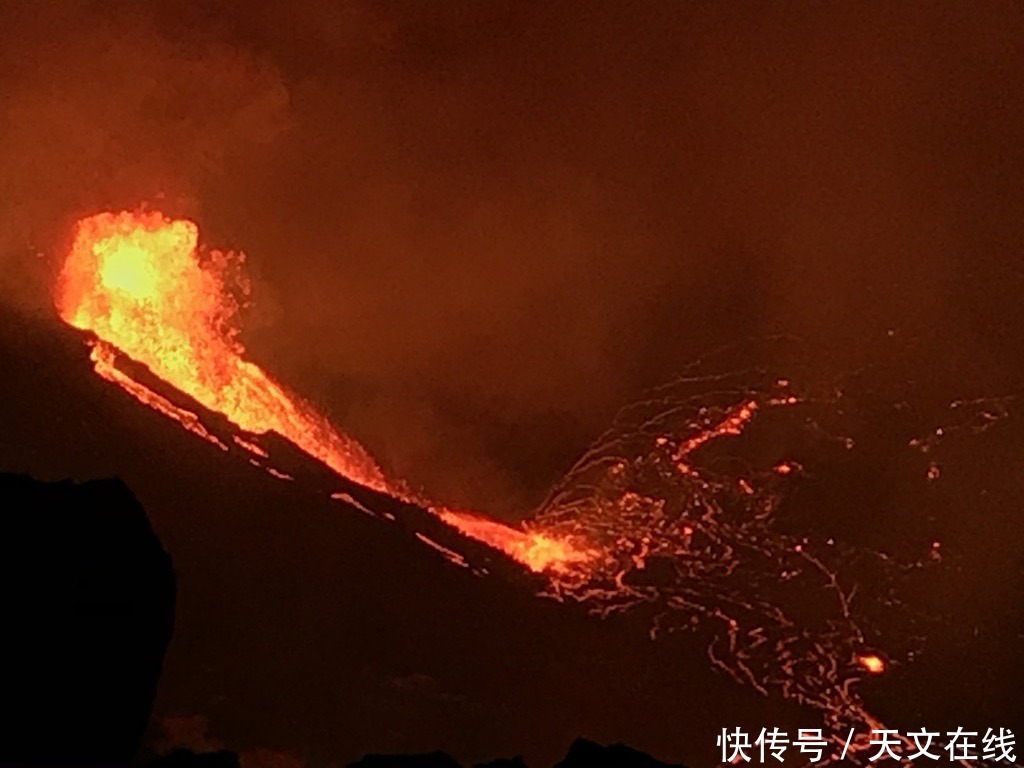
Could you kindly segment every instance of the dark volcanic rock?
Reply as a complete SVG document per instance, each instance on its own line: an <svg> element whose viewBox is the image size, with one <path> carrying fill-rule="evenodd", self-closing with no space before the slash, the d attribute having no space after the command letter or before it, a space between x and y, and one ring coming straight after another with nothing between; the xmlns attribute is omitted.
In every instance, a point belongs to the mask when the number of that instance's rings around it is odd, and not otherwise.
<svg viewBox="0 0 1024 768"><path fill-rule="evenodd" d="M449 755L441 751L417 755L367 755L357 762L350 764L349 768L460 768L459 764Z"/></svg>
<svg viewBox="0 0 1024 768"><path fill-rule="evenodd" d="M120 480L101 480L82 484L37 482L25 476L0 474L0 676L0 764L117 766L126 763L138 747L149 716L163 657L173 629L175 582L170 558L155 536L141 506Z"/></svg>
<svg viewBox="0 0 1024 768"><path fill-rule="evenodd" d="M239 768L240 763L238 755L229 751L222 751L207 753L196 753L187 749L178 749L149 764L147 768Z"/></svg>
<svg viewBox="0 0 1024 768"><path fill-rule="evenodd" d="M620 744L603 746L581 738L574 741L564 759L555 766L555 768L593 768L597 766L608 766L608 768L684 768L679 764L670 764L661 762L642 752Z"/></svg>
<svg viewBox="0 0 1024 768"><path fill-rule="evenodd" d="M618 744L603 746L589 740L580 738L573 742L564 758L553 768L685 768L680 764L663 763L644 753L626 746ZM458 768L458 763L446 753L436 752L431 754L403 756L381 755L368 755L356 763L351 764L348 768ZM475 768L526 768L521 756L509 759L501 759L476 765Z"/></svg>

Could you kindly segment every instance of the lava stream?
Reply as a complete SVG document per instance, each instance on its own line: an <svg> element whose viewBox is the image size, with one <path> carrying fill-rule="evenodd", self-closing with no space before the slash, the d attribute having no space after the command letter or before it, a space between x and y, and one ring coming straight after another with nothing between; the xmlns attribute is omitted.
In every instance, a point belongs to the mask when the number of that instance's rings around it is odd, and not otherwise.
<svg viewBox="0 0 1024 768"><path fill-rule="evenodd" d="M199 248L197 224L185 219L170 220L159 212L104 212L78 221L73 244L59 277L55 300L60 317L71 326L92 332L99 339L92 351L95 372L203 439L226 448L195 416L147 388L117 366L118 352L146 367L157 377L250 434L277 433L348 480L405 501L413 500L402 484L389 479L365 449L353 439L339 432L313 407L291 393L243 355L246 350L238 338L237 313L249 287L238 270L244 255ZM434 508L430 511L465 535L494 547L536 573L584 561L587 557L570 539L512 527L476 514ZM252 451L246 440L237 435L235 441Z"/></svg>
<svg viewBox="0 0 1024 768"><path fill-rule="evenodd" d="M702 628L713 636L707 653L712 664L739 682L818 710L834 740L850 726L881 727L855 689L860 677L885 673L888 662L865 646L865 635L851 609L852 592L841 583L830 549L783 532L775 525L782 484L801 474L801 464L786 460L771 466L713 471L696 460L709 443L743 434L760 413L802 404L783 379L758 387L716 376L718 404L708 403L708 392L686 397L669 385L636 407L583 455L529 521L513 527L477 513L451 510L412 497L403 484L389 479L363 447L247 359L238 337L237 314L248 287L237 268L243 255L199 248L197 225L154 212L105 212L80 220L54 296L61 319L96 336L92 351L95 373L224 451L229 447L203 425L198 416L163 398L117 365L122 354L248 434L277 433L342 477L379 492L423 505L444 524L501 552L530 571L545 574L547 595L578 601L600 615L643 603L660 607L654 631ZM462 556L419 533L418 538L456 564L466 565ZM261 447L237 433L232 440L260 459L268 458ZM868 744L860 741L850 746L849 759L863 765Z"/></svg>

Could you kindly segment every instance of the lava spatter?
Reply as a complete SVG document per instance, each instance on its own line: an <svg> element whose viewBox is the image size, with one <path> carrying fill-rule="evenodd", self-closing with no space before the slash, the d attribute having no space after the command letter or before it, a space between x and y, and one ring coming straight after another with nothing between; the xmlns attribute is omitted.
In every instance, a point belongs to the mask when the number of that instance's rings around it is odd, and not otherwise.
<svg viewBox="0 0 1024 768"><path fill-rule="evenodd" d="M853 604L854 589L840 570L831 538L823 544L781 529L777 519L785 487L803 475L803 465L788 455L763 463L739 463L706 455L743 436L768 414L802 408L806 402L785 379L769 379L752 387L747 374L685 379L655 390L650 397L624 411L612 429L587 450L527 522L512 526L475 511L457 511L410 496L404 484L388 477L364 448L248 359L238 337L237 314L247 288L238 270L242 255L200 248L196 224L153 212L99 213L80 221L54 296L59 314L68 324L96 335L91 355L96 373L218 448L229 448L195 416L144 385L118 365L122 355L240 429L230 440L252 454L252 461L285 480L289 478L263 462L270 457L250 437L275 432L346 479L402 500L414 500L461 534L493 548L528 570L544 576L547 596L577 602L604 616L644 603L658 608L652 634L691 629L709 635L708 658L718 670L766 695L778 695L817 710L835 742L852 727L860 734L883 726L867 709L855 684L865 676L885 674L889 658L870 648ZM419 539L457 565L468 565L462 555L418 533ZM847 760L863 765L868 744L859 738L848 746Z"/></svg>
<svg viewBox="0 0 1024 768"><path fill-rule="evenodd" d="M197 226L189 220L169 220L157 212L101 213L79 221L72 247L60 275L55 303L61 316L69 325L92 332L102 341L102 371L112 371L114 349L148 368L153 374L251 434L275 431L344 476L376 490L394 490L372 458L353 440L341 434L307 404L291 394L256 365L246 360L235 322L239 303L229 284L230 268L244 257L220 251L199 252ZM152 405L152 397L137 389L132 394Z"/></svg>
<svg viewBox="0 0 1024 768"><path fill-rule="evenodd" d="M123 388L139 401L180 423L186 430L227 449L192 413L176 406L117 366L120 355L148 368L152 374L250 434L276 433L348 480L405 501L413 500L403 483L388 477L360 444L337 429L321 414L245 357L245 349L238 337L237 314L248 287L237 267L245 260L242 254L200 249L197 224L185 219L169 219L157 211L100 213L78 221L72 246L61 271L54 300L62 320L97 337L92 354L95 373ZM500 523L478 514L431 507L433 514L465 535L494 547L533 572L560 569L564 563L580 563L588 557L572 539ZM237 434L233 441L252 453L255 445ZM282 480L290 477L267 465L263 467Z"/></svg>

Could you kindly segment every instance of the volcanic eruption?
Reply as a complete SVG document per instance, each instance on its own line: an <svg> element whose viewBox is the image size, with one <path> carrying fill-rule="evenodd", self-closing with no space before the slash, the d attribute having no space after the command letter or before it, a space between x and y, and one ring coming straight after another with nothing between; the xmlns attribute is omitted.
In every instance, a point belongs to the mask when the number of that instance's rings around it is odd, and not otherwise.
<svg viewBox="0 0 1024 768"><path fill-rule="evenodd" d="M345 477L377 490L392 490L379 468L357 443L339 434L307 405L292 397L257 366L245 360L234 322L239 305L226 283L232 264L243 257L212 250L206 254L205 264L199 262L197 225L187 220L168 221L160 212L133 213L102 213L79 222L74 243L61 273L56 300L61 317L72 326L93 332L99 338L92 354L97 373L127 386L127 379L115 373L116 352L124 353L205 406L224 415L241 429L253 433L277 432ZM142 401L161 410L168 408L138 385L131 392ZM176 417L192 431L206 435L193 416L175 410Z"/></svg>
<svg viewBox="0 0 1024 768"><path fill-rule="evenodd" d="M159 738L165 720L205 718L209 740L237 752L266 747L322 768L371 754L444 750L464 765L519 753L534 768L556 763L573 737L624 743L692 768L713 764L720 728L822 728L832 755L867 762L869 728L977 730L1024 724L1023 434L1015 400L1022 393L1024 136L1024 18L1017 3L514 3L305 0L297 4L71 1L3 5L0 275L5 279L0 310L0 469L47 481L122 478L174 561L182 598L145 748L207 747L188 733Z"/></svg>
<svg viewBox="0 0 1024 768"><path fill-rule="evenodd" d="M865 707L854 685L861 676L885 673L887 661L869 648L830 547L776 529L775 518L784 486L801 467L795 460L739 469L704 466L694 457L715 441L742 435L765 412L805 407L807 402L786 379L768 378L757 384L739 376L716 378L716 396L686 394L697 378L686 377L663 387L624 412L614 427L587 451L528 520L515 527L478 512L454 511L410 491L404 482L388 477L364 448L249 359L239 338L238 313L248 296L243 254L203 248L196 223L151 211L102 212L80 220L54 295L61 319L91 335L94 372L223 451L229 446L193 413L155 391L133 374L133 365L227 419L237 430L231 440L252 455L251 461L285 480L258 438L274 432L348 481L422 508L463 535L495 549L545 579L547 596L579 602L602 616L644 603L659 606L652 633L700 627L712 637L708 650L712 665L768 696L774 693L818 710L837 744L851 727L858 737L847 736L844 753L857 760L868 748L864 729L883 726ZM462 556L416 534L457 561ZM810 593L820 596L805 606Z"/></svg>
<svg viewBox="0 0 1024 768"><path fill-rule="evenodd" d="M197 224L183 219L171 220L158 211L102 213L79 220L73 244L61 272L55 298L59 314L66 323L96 335L91 355L96 374L120 386L138 400L179 422L187 430L223 448L227 447L207 430L195 414L176 406L117 367L118 355L123 355L210 410L221 414L245 434L277 433L345 479L405 501L419 501L445 522L468 536L500 550L532 571L558 571L587 561L591 556L569 537L553 537L541 531L517 529L479 515L435 507L409 493L404 484L386 477L380 467L359 443L335 429L325 418L246 358L235 318L249 288L240 270L244 255L199 248ZM233 441L263 459L268 457L253 441L238 433Z"/></svg>

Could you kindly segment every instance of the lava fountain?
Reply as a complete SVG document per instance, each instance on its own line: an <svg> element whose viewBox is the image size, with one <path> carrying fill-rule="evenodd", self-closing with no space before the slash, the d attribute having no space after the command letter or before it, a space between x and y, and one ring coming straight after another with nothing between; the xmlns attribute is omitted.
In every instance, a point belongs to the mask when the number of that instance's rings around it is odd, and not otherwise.
<svg viewBox="0 0 1024 768"><path fill-rule="evenodd" d="M244 430L253 433L277 432L345 477L379 491L393 491L376 462L356 442L339 434L307 404L290 395L259 367L243 358L244 346L238 341L235 320L240 304L226 284L231 265L244 259L241 255L211 250L200 260L197 225L187 220L168 221L160 213L141 213L104 213L79 221L74 243L60 275L56 302L62 318L72 326L93 332L100 340L93 360L108 379L114 364L114 349L150 369L152 373Z"/></svg>
<svg viewBox="0 0 1024 768"><path fill-rule="evenodd" d="M868 647L852 603L854 592L839 577L831 539L825 544L780 531L775 520L783 486L802 474L799 462L785 461L762 467L707 467L696 456L711 444L742 435L766 413L804 405L786 380L771 379L753 387L741 376L709 379L714 394L682 395L686 379L654 392L585 452L530 519L515 527L478 513L450 510L413 496L403 483L388 477L367 451L245 356L236 321L249 290L241 270L243 254L200 248L197 224L154 212L105 212L80 220L54 296L61 319L96 336L91 354L96 373L200 437L227 451L228 447L193 414L150 389L118 363L126 357L250 436L275 432L347 480L401 500L415 502L462 535L490 546L532 572L544 574L547 595L577 601L602 616L640 603L659 607L654 631L703 628L711 637L708 653L711 663L744 685L809 706L821 714L834 742L851 727L876 728L882 724L868 711L854 685L862 676L884 674L888 661ZM866 741L847 744L852 761L865 763ZM235 443L265 459L266 454L242 434L233 435ZM417 533L418 537L459 561L458 556Z"/></svg>
<svg viewBox="0 0 1024 768"><path fill-rule="evenodd" d="M351 482L406 501L416 501L402 483L391 480L359 442L335 429L325 417L244 357L245 349L238 337L237 316L249 289L241 270L244 254L200 248L197 224L185 219L170 220L160 212L103 212L78 221L74 240L59 277L54 300L61 318L72 326L93 333L97 339L91 355L96 373L126 390L139 401L180 423L187 430L226 450L226 446L204 426L194 414L171 403L117 366L120 354L149 369L151 373L246 432L259 435L273 431ZM553 537L541 531L514 527L479 515L439 508L430 508L443 522L498 550L534 572L555 571L586 561L587 553L569 537ZM254 448L239 435L234 441L250 450Z"/></svg>

